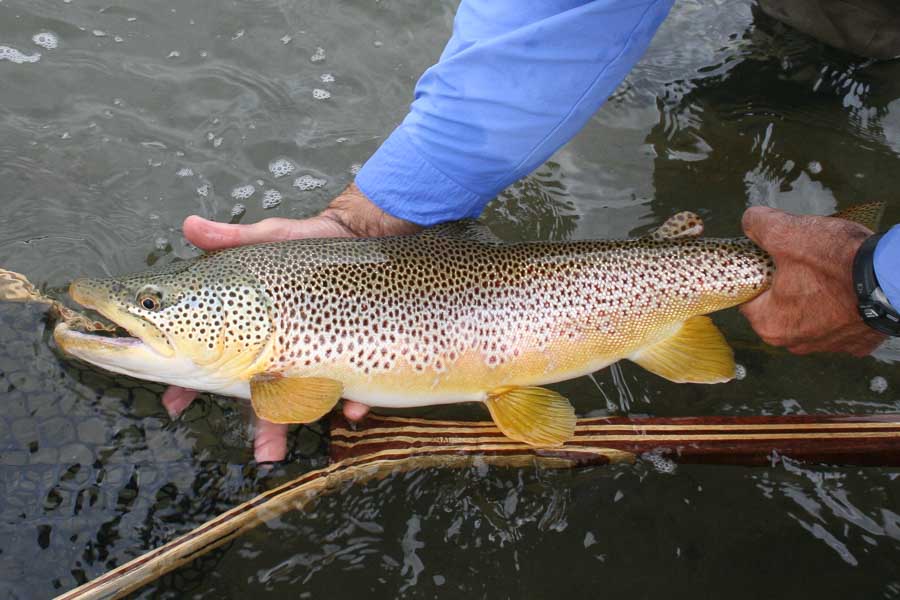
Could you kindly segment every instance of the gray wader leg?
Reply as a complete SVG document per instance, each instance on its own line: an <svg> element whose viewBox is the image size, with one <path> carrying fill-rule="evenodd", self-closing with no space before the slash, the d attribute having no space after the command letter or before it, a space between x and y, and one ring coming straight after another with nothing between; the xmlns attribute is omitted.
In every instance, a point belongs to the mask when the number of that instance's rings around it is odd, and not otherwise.
<svg viewBox="0 0 900 600"><path fill-rule="evenodd" d="M759 0L759 7L768 15L831 46L868 58L889 59L900 57L900 0Z"/></svg>

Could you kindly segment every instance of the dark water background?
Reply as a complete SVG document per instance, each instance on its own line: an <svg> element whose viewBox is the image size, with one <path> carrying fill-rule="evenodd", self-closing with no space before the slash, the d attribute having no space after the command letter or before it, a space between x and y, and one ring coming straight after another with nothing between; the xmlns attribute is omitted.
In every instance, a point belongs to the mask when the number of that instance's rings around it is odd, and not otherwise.
<svg viewBox="0 0 900 600"><path fill-rule="evenodd" d="M437 58L450 29L455 4L388 0L377 2L0 0L0 47L0 69L0 265L24 273L43 286L62 286L74 276L121 273L196 253L182 242L179 223L190 213L227 221L236 203L246 205L243 223L270 216L310 216L335 195L403 115L416 77ZM495 469L448 472L429 470L393 477L325 499L312 511L287 515L138 593L140 598L360 598L367 597L526 598L679 597L702 598L900 598L900 484L897 469L807 466L787 461L770 468L672 466L664 463L558 472ZM900 64L861 62L758 15L744 0L683 0L675 9L643 61L578 138L532 176L505 192L484 216L501 236L511 239L622 237L643 232L677 210L698 210L713 235L736 235L742 210L754 203L823 214L861 201L893 200L900 180ZM229 399L201 397L179 421L171 422L157 400L162 388L92 370L65 359L53 348L40 307L0 304L0 598L45 598L85 582L278 483L325 462L325 442L315 426L292 432L290 462L267 476L254 469L246 409ZM744 380L713 387L673 385L628 364L558 386L583 414L722 415L900 412L900 379L890 363L831 356L797 357L762 345L733 310L717 316L748 374ZM45 31L56 35L57 48L38 47L31 37ZM271 162L288 158L294 172L276 178ZM292 184L304 175L325 185L305 192ZM268 190L281 192L280 206L262 208Z"/></svg>

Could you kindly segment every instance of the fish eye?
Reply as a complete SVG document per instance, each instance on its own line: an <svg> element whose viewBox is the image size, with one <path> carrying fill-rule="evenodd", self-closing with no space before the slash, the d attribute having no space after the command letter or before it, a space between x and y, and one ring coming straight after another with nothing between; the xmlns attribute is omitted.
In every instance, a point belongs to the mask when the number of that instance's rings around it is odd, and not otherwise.
<svg viewBox="0 0 900 600"><path fill-rule="evenodd" d="M144 309L150 311L155 311L161 309L161 293L155 289L146 289L146 288L140 292L137 297L137 304Z"/></svg>

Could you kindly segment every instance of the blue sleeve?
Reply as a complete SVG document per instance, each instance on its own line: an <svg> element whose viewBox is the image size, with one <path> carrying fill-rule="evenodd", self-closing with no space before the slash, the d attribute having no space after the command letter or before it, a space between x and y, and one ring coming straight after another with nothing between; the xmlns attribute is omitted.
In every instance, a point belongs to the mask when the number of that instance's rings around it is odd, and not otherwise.
<svg viewBox="0 0 900 600"><path fill-rule="evenodd" d="M424 225L479 215L488 202L511 183L531 172L577 133L615 89L646 50L653 35L669 11L674 0L463 0L457 12L452 36L437 63L420 77L409 113L358 173L356 183L365 195L389 214Z"/></svg>
<svg viewBox="0 0 900 600"><path fill-rule="evenodd" d="M900 225L894 225L879 241L875 249L874 258L874 270L880 286L893 306L900 309Z"/></svg>

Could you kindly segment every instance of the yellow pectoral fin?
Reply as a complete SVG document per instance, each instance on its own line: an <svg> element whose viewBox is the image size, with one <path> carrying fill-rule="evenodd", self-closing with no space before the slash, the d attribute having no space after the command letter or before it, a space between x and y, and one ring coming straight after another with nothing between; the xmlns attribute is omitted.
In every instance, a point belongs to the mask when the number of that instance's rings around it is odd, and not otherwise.
<svg viewBox="0 0 900 600"><path fill-rule="evenodd" d="M504 387L491 392L485 402L496 425L507 437L535 446L558 446L573 438L576 419L575 412L568 400L554 391L538 387Z"/></svg>
<svg viewBox="0 0 900 600"><path fill-rule="evenodd" d="M250 382L251 400L254 411L259 417L275 423L309 423L317 420L330 411L340 399L343 389L341 382L331 379L314 377L296 378L265 374L253 376Z"/></svg>
<svg viewBox="0 0 900 600"><path fill-rule="evenodd" d="M671 336L637 352L628 358L646 369L664 378L677 383L720 383L728 381L735 376L735 365L732 351L721 332L707 316L697 316L689 319Z"/></svg>

